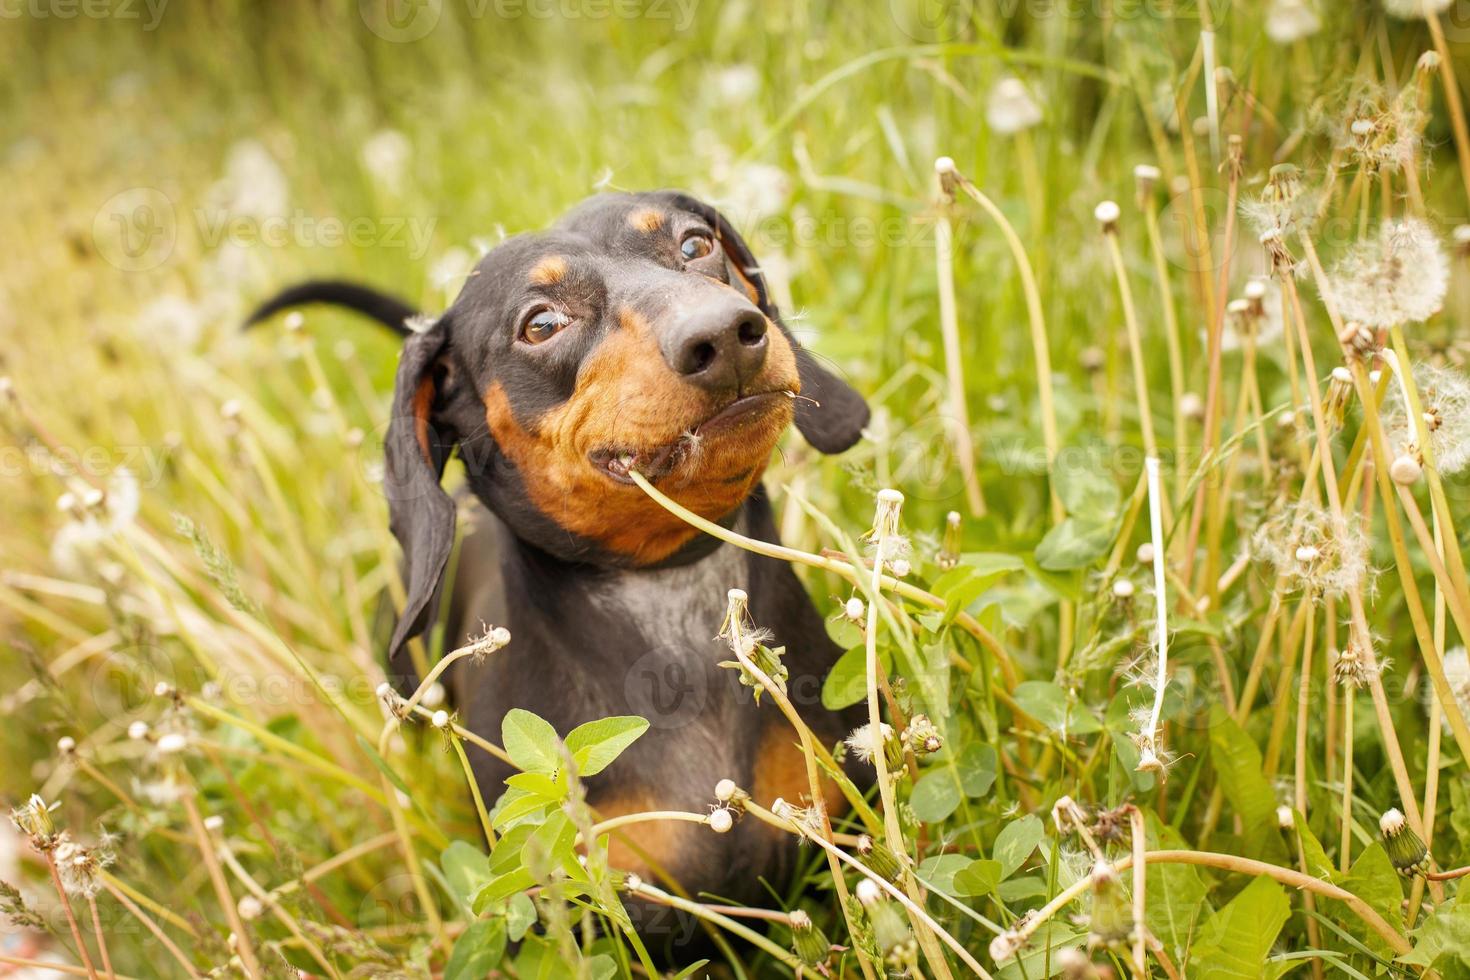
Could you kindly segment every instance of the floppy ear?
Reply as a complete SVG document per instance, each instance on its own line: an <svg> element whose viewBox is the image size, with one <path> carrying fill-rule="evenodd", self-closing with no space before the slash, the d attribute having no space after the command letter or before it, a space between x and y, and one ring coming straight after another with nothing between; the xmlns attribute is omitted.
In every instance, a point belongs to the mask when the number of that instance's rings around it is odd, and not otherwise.
<svg viewBox="0 0 1470 980"><path fill-rule="evenodd" d="M796 404L795 419L797 428L811 445L823 453L832 454L843 452L858 441L870 417L870 411L863 397L845 381L819 362L813 354L799 345L781 318L758 263L746 242L718 210L693 196L679 192L668 192L673 207L701 215L714 228L727 257L733 284L740 286L768 318L779 326L790 341L795 352L802 393Z"/></svg>
<svg viewBox="0 0 1470 980"><path fill-rule="evenodd" d="M388 647L389 670L395 681L415 676L404 649L409 639L423 632L437 614L440 588L455 538L456 506L440 484L444 467L456 444L454 433L435 423L434 408L442 397L443 369L441 358L446 345L447 325L443 318L423 332L411 335L403 346L396 377L391 417L386 433L384 490L388 500L391 529L405 555L407 598Z"/></svg>

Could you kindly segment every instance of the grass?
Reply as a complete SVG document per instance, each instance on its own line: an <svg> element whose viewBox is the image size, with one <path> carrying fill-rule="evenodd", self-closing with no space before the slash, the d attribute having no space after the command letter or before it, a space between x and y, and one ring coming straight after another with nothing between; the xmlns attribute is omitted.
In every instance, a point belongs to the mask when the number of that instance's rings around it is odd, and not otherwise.
<svg viewBox="0 0 1470 980"><path fill-rule="evenodd" d="M1360 3L1321 12L1320 31L1283 45L1262 33L1289 4L1012 9L757 3L559 7L443 1L383 21L371 3L330 9L226 3L67 11L44 3L0 31L0 169L6 179L0 406L0 602L3 795L26 851L2 905L84 976L465 976L646 975L667 965L623 909L628 894L686 909L708 927L727 975L1099 976L1470 975L1458 870L1470 863L1470 669L1461 646L1470 615L1463 543L1470 263L1464 122L1451 123L1465 50L1454 29ZM579 788L643 731L633 717L559 733L523 712L497 738L465 731L427 688L411 699L379 695L379 596L402 596L378 478L395 344L379 330L328 310L244 336L240 317L275 286L314 274L358 278L442 309L480 251L603 188L685 187L719 202L759 254L796 332L871 397L871 438L840 459L820 459L792 436L769 470L785 547L712 534L797 564L845 654L823 694L890 724L823 746L783 696L779 652L756 643L738 595L716 656L785 711L806 756L811 798L778 802L711 785L710 812L637 815L721 829L732 818L765 820L805 840L802 879L754 910L621 875L600 843L631 820L600 821ZM478 752L501 754L525 771L505 797L471 792L465 775ZM865 798L832 763L852 751L872 755L881 786ZM808 806L835 778L851 805L844 816ZM1022 126L1011 77L1020 78L1042 118ZM457 645L436 634L430 660Z"/></svg>

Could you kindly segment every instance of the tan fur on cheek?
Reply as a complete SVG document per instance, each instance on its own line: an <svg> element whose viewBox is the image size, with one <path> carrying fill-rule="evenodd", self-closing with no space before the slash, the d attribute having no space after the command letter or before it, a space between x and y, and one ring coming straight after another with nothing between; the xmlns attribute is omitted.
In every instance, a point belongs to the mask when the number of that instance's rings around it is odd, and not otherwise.
<svg viewBox="0 0 1470 980"><path fill-rule="evenodd" d="M796 741L797 735L784 725L768 724L764 728L756 753L753 784L751 788L753 799L761 805L769 807L774 800L781 799L799 806L811 799L811 788L804 755ZM846 809L846 800L834 782L819 772L819 777L823 795L823 803L830 816L840 816ZM784 833L771 827L772 833Z"/></svg>
<svg viewBox="0 0 1470 980"><path fill-rule="evenodd" d="M648 324L631 312L585 361L570 399L538 420L533 433L516 421L504 389L496 383L484 395L487 423L493 438L520 471L527 494L538 509L560 526L640 565L661 561L689 541L697 532L653 502L637 487L615 482L592 463L588 455L600 449L651 449L680 440L688 429L717 410L704 394L673 374L664 362ZM689 458L659 483L661 490L707 519L720 519L736 508L756 486L780 434L791 422L793 409L785 399L735 432L702 439ZM773 329L771 347L758 390L797 390L794 354L780 331Z"/></svg>

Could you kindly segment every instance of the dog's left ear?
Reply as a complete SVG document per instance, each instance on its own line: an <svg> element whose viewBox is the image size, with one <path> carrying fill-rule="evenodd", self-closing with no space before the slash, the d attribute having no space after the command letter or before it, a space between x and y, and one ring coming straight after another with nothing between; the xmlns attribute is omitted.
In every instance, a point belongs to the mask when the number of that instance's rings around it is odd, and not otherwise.
<svg viewBox="0 0 1470 980"><path fill-rule="evenodd" d="M863 397L845 381L819 362L814 354L799 345L781 318L758 262L744 240L722 214L712 206L688 194L669 191L670 204L675 208L697 214L710 223L723 247L730 270L732 283L742 288L763 313L785 333L794 348L802 391L796 405L795 424L809 444L823 453L832 454L843 452L858 441L870 417L870 411Z"/></svg>
<svg viewBox="0 0 1470 980"><path fill-rule="evenodd" d="M456 506L439 482L457 439L434 411L443 400L446 370L447 321L442 318L423 332L411 335L405 342L397 371L391 417L385 437L384 491L388 498L390 526L404 553L407 597L388 648L389 670L396 684L412 680L415 674L404 649L409 639L423 632L437 616L440 588L455 539Z"/></svg>

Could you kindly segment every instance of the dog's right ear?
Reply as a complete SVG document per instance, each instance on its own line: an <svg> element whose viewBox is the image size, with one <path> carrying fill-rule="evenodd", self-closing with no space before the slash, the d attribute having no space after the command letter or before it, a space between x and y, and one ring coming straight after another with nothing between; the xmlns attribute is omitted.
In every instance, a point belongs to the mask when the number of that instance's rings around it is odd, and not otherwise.
<svg viewBox="0 0 1470 980"><path fill-rule="evenodd" d="M441 318L423 331L409 336L402 350L396 376L391 418L385 436L384 490L388 499L390 527L405 555L406 601L387 650L390 676L400 687L405 679L411 683L415 674L404 650L409 639L422 633L436 619L440 589L455 538L456 505L440 484L445 465L456 444L457 435L436 409L443 405L447 375L448 318Z"/></svg>

